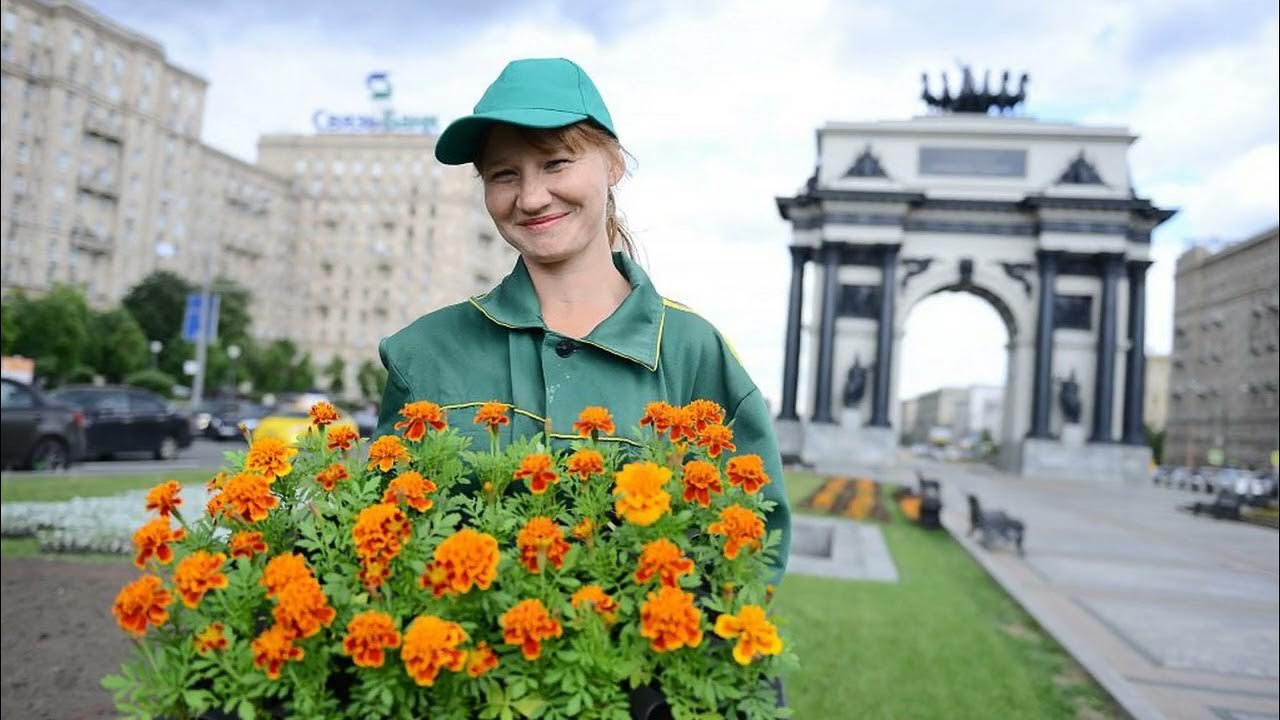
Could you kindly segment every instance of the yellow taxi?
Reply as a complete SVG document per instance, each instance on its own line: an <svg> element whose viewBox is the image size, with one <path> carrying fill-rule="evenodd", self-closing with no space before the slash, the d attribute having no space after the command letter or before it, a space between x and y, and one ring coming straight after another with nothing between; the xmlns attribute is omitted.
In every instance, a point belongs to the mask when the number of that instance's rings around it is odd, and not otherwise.
<svg viewBox="0 0 1280 720"><path fill-rule="evenodd" d="M311 406L317 402L328 400L325 396L311 393L281 399L268 415L259 419L252 432L252 436L255 441L267 437L272 437L293 445L298 438L311 427L309 412ZM356 426L356 421L343 411L339 410L339 423Z"/></svg>

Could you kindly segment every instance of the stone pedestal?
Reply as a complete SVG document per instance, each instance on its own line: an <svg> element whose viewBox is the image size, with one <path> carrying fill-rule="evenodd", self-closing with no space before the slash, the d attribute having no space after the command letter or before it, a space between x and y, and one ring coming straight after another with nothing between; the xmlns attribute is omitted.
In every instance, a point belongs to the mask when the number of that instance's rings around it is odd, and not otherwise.
<svg viewBox="0 0 1280 720"><path fill-rule="evenodd" d="M781 457L784 463L792 463L800 461L804 437L804 429L800 420L789 420L775 419L774 424L775 433Z"/></svg>
<svg viewBox="0 0 1280 720"><path fill-rule="evenodd" d="M868 427L857 425L849 426L832 424L810 423L804 427L804 436L801 456L804 462L822 474L839 474L848 475L878 470L892 466L896 460L896 436L891 428Z"/></svg>
<svg viewBox="0 0 1280 720"><path fill-rule="evenodd" d="M1120 483L1145 483L1149 478L1151 452L1149 447L1109 443L1090 443L1073 446L1066 444L1065 431L1063 440L1027 438L1022 445L1020 475L1030 479L1056 479L1078 481Z"/></svg>
<svg viewBox="0 0 1280 720"><path fill-rule="evenodd" d="M1061 441L1063 445L1069 448L1080 448L1085 445L1086 435L1082 424L1064 424L1061 436Z"/></svg>

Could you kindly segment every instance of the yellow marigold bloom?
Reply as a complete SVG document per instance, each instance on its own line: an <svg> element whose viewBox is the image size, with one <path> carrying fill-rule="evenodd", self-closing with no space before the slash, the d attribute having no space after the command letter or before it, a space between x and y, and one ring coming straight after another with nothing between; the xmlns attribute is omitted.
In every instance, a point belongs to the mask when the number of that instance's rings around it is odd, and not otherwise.
<svg viewBox="0 0 1280 720"><path fill-rule="evenodd" d="M145 510L149 511L154 510L162 517L166 518L183 503L179 495L182 485L175 480L170 480L150 489L146 497Z"/></svg>
<svg viewBox="0 0 1280 720"><path fill-rule="evenodd" d="M293 638L279 626L273 626L262 633L251 644L255 666L264 671L269 679L278 680L285 662L292 661L301 661L304 656L304 651L293 643Z"/></svg>
<svg viewBox="0 0 1280 720"><path fill-rule="evenodd" d="M197 633L194 639L194 647L199 654L206 655L212 652L224 650L228 647L229 643L224 634L224 625L218 621L207 626Z"/></svg>
<svg viewBox="0 0 1280 720"><path fill-rule="evenodd" d="M436 431L443 431L447 425L444 411L438 404L427 401L418 401L405 404L399 412L406 419L398 422L394 426L395 430L405 429L404 436L408 441L415 442L420 441L426 434L428 426Z"/></svg>
<svg viewBox="0 0 1280 720"><path fill-rule="evenodd" d="M765 534L765 526L762 520L751 511L739 505L735 504L721 510L719 520L708 527L709 534L726 536L724 554L727 559L735 559L742 548L759 548Z"/></svg>
<svg viewBox="0 0 1280 720"><path fill-rule="evenodd" d="M468 655L467 666L468 675L473 678L478 678L499 665L499 658L486 642L480 641Z"/></svg>
<svg viewBox="0 0 1280 720"><path fill-rule="evenodd" d="M316 475L316 481L322 486L324 490L330 492L334 490L337 483L343 480L349 479L350 476L345 466L341 463L335 462L330 465Z"/></svg>
<svg viewBox="0 0 1280 720"><path fill-rule="evenodd" d="M551 483L557 483L558 479L551 456L545 453L534 453L525 456L521 461L519 467L513 474L514 479L528 479L530 492L536 495L545 493Z"/></svg>
<svg viewBox="0 0 1280 720"><path fill-rule="evenodd" d="M176 566L173 579L175 588L188 608L196 608L206 592L212 589L220 589L228 587L228 579L221 569L227 558L223 553L212 554L203 550L199 550L183 558Z"/></svg>
<svg viewBox="0 0 1280 720"><path fill-rule="evenodd" d="M434 597L440 597L448 593L462 594L467 592L474 586L487 591L496 576L500 558L498 542L494 537L470 528L462 528L440 543L434 551L433 562L428 565L420 581L421 586L432 590Z"/></svg>
<svg viewBox="0 0 1280 720"><path fill-rule="evenodd" d="M609 411L606 407L596 406L589 406L584 408L573 425L575 431L584 437L596 438L600 435L613 435L616 431L615 424Z"/></svg>
<svg viewBox="0 0 1280 720"><path fill-rule="evenodd" d="M571 529L572 535L583 542L587 542L593 537L595 529L595 522L589 517L583 519Z"/></svg>
<svg viewBox="0 0 1280 720"><path fill-rule="evenodd" d="M435 492L438 488L431 480L423 478L421 474L416 471L407 471L399 475L390 482L383 495L382 502L397 504L402 502L407 504L420 512L425 512L433 506L433 501L425 495Z"/></svg>
<svg viewBox="0 0 1280 720"><path fill-rule="evenodd" d="M260 475L243 473L235 476L228 481L222 492L225 505L229 506L232 516L245 522L258 522L266 518L271 510L279 505L279 499L270 491L270 480Z"/></svg>
<svg viewBox="0 0 1280 720"><path fill-rule="evenodd" d="M541 601L537 599L524 599L503 614L500 619L500 624L503 629L505 644L519 646L525 659L529 661L537 660L541 652L541 642L546 639L562 637L562 625L551 616Z"/></svg>
<svg viewBox="0 0 1280 720"><path fill-rule="evenodd" d="M684 465L682 480L684 490L682 499L686 502L696 502L704 508L710 507L712 493L722 493L723 489L719 472L715 465L701 460L693 460Z"/></svg>
<svg viewBox="0 0 1280 720"><path fill-rule="evenodd" d="M714 628L716 634L725 639L739 638L733 650L733 657L740 665L748 665L753 659L766 655L778 655L784 647L774 625L768 621L764 609L756 605L745 605L737 615L724 614L717 618Z"/></svg>
<svg viewBox="0 0 1280 720"><path fill-rule="evenodd" d="M299 453L297 449L290 446L280 439L273 437L263 437L254 441L246 457L245 466L246 471L255 471L271 481L289 474L292 470L291 459Z"/></svg>
<svg viewBox="0 0 1280 720"><path fill-rule="evenodd" d="M606 623L611 624L616 621L618 605L611 596L607 595L599 585L584 585L571 596L571 604L575 609L587 606L599 614Z"/></svg>
<svg viewBox="0 0 1280 720"><path fill-rule="evenodd" d="M383 435L373 442L369 449L369 456L368 469L378 468L382 472L389 472L397 462L407 462L411 459L408 452L398 437L393 435Z"/></svg>
<svg viewBox="0 0 1280 720"><path fill-rule="evenodd" d="M282 587L276 597L277 604L272 614L277 624L292 638L308 638L320 632L321 628L330 625L336 616L336 611L329 605L321 587L314 577L309 576L289 583Z"/></svg>
<svg viewBox="0 0 1280 720"><path fill-rule="evenodd" d="M759 455L752 454L737 456L729 459L725 470L731 485L738 486L749 494L755 494L760 488L769 483L770 479L764 468L763 461Z"/></svg>
<svg viewBox="0 0 1280 720"><path fill-rule="evenodd" d="M314 579L312 571L301 556L294 553L287 553L273 557L266 565L259 583L267 589L266 596L270 598L275 597L285 587L301 580Z"/></svg>
<svg viewBox="0 0 1280 720"><path fill-rule="evenodd" d="M593 475L604 473L604 460L602 454L595 450L583 448L576 451L568 458L566 466L568 474L577 475L581 481L586 481Z"/></svg>
<svg viewBox="0 0 1280 720"><path fill-rule="evenodd" d="M327 449L334 450L349 451L359 438L358 431L350 425L343 424L330 427L325 435Z"/></svg>
<svg viewBox="0 0 1280 720"><path fill-rule="evenodd" d="M399 553L412 534L412 528L402 510L396 504L380 503L363 509L358 515L352 533L357 552L362 562L361 580L367 587L378 587L389 577L391 562Z"/></svg>
<svg viewBox="0 0 1280 720"><path fill-rule="evenodd" d="M140 527L133 535L133 543L136 549L134 561L137 567L143 568L153 555L160 564L166 565L173 561L173 550L169 547L169 543L179 541L185 537L185 532L182 528L176 529L171 528L169 518L161 517L152 520Z"/></svg>
<svg viewBox="0 0 1280 720"><path fill-rule="evenodd" d="M510 420L507 414L511 406L500 402L485 402L478 410L474 418L474 424L484 426L491 432L496 432L500 426L509 424Z"/></svg>
<svg viewBox="0 0 1280 720"><path fill-rule="evenodd" d="M383 611L368 610L355 615L347 626L347 631L343 641L343 652L352 658L355 665L359 667L378 668L384 664L384 649L400 647L401 636L392 617Z"/></svg>
<svg viewBox="0 0 1280 720"><path fill-rule="evenodd" d="M694 429L700 433L709 426L723 423L725 416L725 411L721 406L713 401L702 399L695 399L686 406L694 421Z"/></svg>
<svg viewBox="0 0 1280 720"><path fill-rule="evenodd" d="M211 493L220 490L229 478L230 477L227 472L219 470L212 478L206 482L206 490Z"/></svg>
<svg viewBox="0 0 1280 720"><path fill-rule="evenodd" d="M338 420L339 414L336 408L330 403L323 400L312 405L309 411L309 415L313 424L317 426L326 426Z"/></svg>
<svg viewBox="0 0 1280 720"><path fill-rule="evenodd" d="M232 558L239 557L251 558L255 555L265 553L268 549L261 532L240 531L233 534L229 543Z"/></svg>
<svg viewBox="0 0 1280 720"><path fill-rule="evenodd" d="M549 563L557 569L563 567L564 557L571 547L564 540L563 531L549 517L535 516L529 520L517 535L517 545L519 549L521 562L530 572L539 573Z"/></svg>
<svg viewBox="0 0 1280 720"><path fill-rule="evenodd" d="M670 470L650 462L628 463L615 476L615 486L612 494L619 497L615 504L616 513L631 523L642 526L652 525L664 514L670 511L671 496L663 489L672 474Z"/></svg>
<svg viewBox="0 0 1280 720"><path fill-rule="evenodd" d="M702 640L702 612L695 606L693 595L673 587L664 586L655 592L648 593L646 602L641 606L641 636L649 639L653 650L657 652L669 652L685 647L698 647Z"/></svg>
<svg viewBox="0 0 1280 720"><path fill-rule="evenodd" d="M408 675L420 686L432 686L441 668L456 672L461 671L465 665L467 653L458 647L469 637L459 624L429 615L423 615L415 618L404 634L401 657Z"/></svg>
<svg viewBox="0 0 1280 720"><path fill-rule="evenodd" d="M159 627L168 620L167 608L173 601L173 597L164 587L159 577L146 575L124 586L115 599L112 609L118 624L124 631L136 637L145 635L148 624Z"/></svg>
<svg viewBox="0 0 1280 720"><path fill-rule="evenodd" d="M637 584L645 584L655 576L659 577L663 586L678 587L680 576L694 572L694 563L685 556L678 546L666 538L660 538L644 545L633 578Z"/></svg>
<svg viewBox="0 0 1280 720"><path fill-rule="evenodd" d="M736 446L733 442L733 433L731 429L721 424L715 424L708 426L698 434L696 441L697 446L706 448L709 455L714 458L719 456L723 452L736 450Z"/></svg>
<svg viewBox="0 0 1280 720"><path fill-rule="evenodd" d="M672 418L676 408L665 402L649 402L645 407L643 415L639 423L640 427L652 426L656 434L660 436L670 430Z"/></svg>

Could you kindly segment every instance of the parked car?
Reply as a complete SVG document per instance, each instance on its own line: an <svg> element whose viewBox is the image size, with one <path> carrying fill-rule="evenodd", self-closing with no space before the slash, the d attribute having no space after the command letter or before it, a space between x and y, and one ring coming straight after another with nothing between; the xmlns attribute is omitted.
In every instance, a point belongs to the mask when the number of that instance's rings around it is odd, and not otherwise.
<svg viewBox="0 0 1280 720"><path fill-rule="evenodd" d="M170 406L161 396L147 390L125 386L94 386L79 385L60 388L49 395L57 401L81 409L86 419L86 457L107 457L124 452L150 452L158 459L173 459L181 449L191 445L193 439L190 420Z"/></svg>
<svg viewBox="0 0 1280 720"><path fill-rule="evenodd" d="M239 425L243 423L252 434L260 419L268 415L268 410L262 406L252 402L240 400L220 400L203 404L193 416L193 431L215 440L226 440L240 438Z"/></svg>
<svg viewBox="0 0 1280 720"><path fill-rule="evenodd" d="M83 456L85 448L85 415L76 409L54 401L36 387L4 377L0 394L0 466L39 470L52 469L64 469Z"/></svg>

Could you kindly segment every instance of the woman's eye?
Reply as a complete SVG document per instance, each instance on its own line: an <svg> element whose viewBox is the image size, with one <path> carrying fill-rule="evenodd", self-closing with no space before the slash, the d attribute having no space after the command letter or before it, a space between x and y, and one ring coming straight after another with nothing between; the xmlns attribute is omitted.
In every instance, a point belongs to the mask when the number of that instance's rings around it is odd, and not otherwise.
<svg viewBox="0 0 1280 720"><path fill-rule="evenodd" d="M557 170L571 163L571 160L566 158L557 158L546 163L546 168L552 170Z"/></svg>
<svg viewBox="0 0 1280 720"><path fill-rule="evenodd" d="M489 177L490 182L500 182L508 180L515 177L515 173L509 170L502 170L492 173Z"/></svg>

